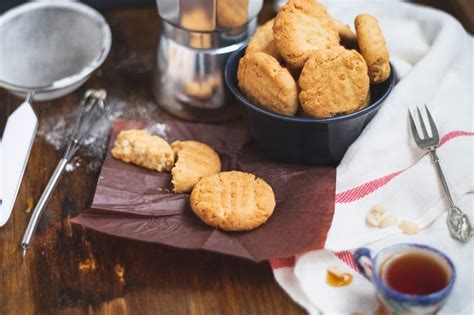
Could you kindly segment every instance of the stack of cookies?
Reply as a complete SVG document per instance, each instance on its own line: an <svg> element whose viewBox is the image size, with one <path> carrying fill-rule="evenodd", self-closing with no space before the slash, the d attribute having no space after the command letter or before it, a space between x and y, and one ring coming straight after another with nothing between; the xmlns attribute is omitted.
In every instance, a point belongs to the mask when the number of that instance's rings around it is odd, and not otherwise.
<svg viewBox="0 0 474 315"><path fill-rule="evenodd" d="M111 153L114 158L146 168L160 172L171 171L173 189L175 193L191 193L191 207L195 214L206 224L227 231L245 231L254 229L266 222L272 214L275 207L275 197L272 189L264 180L257 178L252 174L237 171L221 172L221 159L215 150L206 144L192 140L184 141L175 141L170 144L164 139L145 130L130 129L121 131L116 138Z"/></svg>
<svg viewBox="0 0 474 315"><path fill-rule="evenodd" d="M355 20L356 34L346 25L332 18L323 5L314 0L290 0L282 8L276 17L259 28L247 47L245 56L240 60L237 74L239 87L246 96L254 102L270 111L288 116L301 115L319 118L347 114L361 109L368 105L370 97L370 84L378 84L385 81L390 76L389 55L381 29L375 17L365 14L357 16Z"/></svg>

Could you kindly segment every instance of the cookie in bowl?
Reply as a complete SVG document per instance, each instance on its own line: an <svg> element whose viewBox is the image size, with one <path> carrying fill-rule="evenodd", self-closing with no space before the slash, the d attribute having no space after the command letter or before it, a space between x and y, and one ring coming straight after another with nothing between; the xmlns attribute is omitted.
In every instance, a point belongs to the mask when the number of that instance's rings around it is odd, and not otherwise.
<svg viewBox="0 0 474 315"><path fill-rule="evenodd" d="M357 49L358 47L357 39L356 35L351 29L349 25L345 24L338 20L334 19L333 22L334 27L335 27L338 32L340 39L340 44L345 47L349 49Z"/></svg>
<svg viewBox="0 0 474 315"><path fill-rule="evenodd" d="M250 41L246 49L246 53L261 52L265 53L273 57L279 61L281 61L282 58L276 46L273 35L273 29L274 19L267 21L264 25L259 27Z"/></svg>
<svg viewBox="0 0 474 315"><path fill-rule="evenodd" d="M237 76L239 62L244 56L246 46L231 55L226 65L225 78L227 86L243 107L250 134L258 146L267 155L276 160L291 163L313 165L338 165L347 149L355 140L381 107L391 92L395 82L395 74L392 70L388 79L382 83L371 86L370 93L370 99L364 99L361 108L351 113L322 118L310 117L299 112L297 116L287 116L278 114L264 108L249 98L239 86Z"/></svg>
<svg viewBox="0 0 474 315"><path fill-rule="evenodd" d="M277 48L285 61L288 65L294 68L302 68L311 55L317 50L339 45L339 35L332 18L323 5L313 0L291 0L286 3L277 15L273 27L273 34Z"/></svg>
<svg viewBox="0 0 474 315"><path fill-rule="evenodd" d="M356 17L355 24L358 44L360 51L368 66L368 71L371 83L376 84L383 82L390 76L389 54L382 31L375 17L367 14L361 14Z"/></svg>
<svg viewBox="0 0 474 315"><path fill-rule="evenodd" d="M328 49L320 50L314 53L312 57L306 62L299 79L299 84L301 91L299 95L299 100L305 113L313 117L330 117L338 115L351 113L365 106L368 97L369 89L369 78L367 72L367 66L362 56L356 50L348 50L340 46Z"/></svg>
<svg viewBox="0 0 474 315"><path fill-rule="evenodd" d="M260 52L246 54L242 59L240 59L237 73L238 83L240 88L248 97L261 106L273 112L288 116L294 116L298 108L297 86L295 80L287 69L281 66L275 58L267 54Z"/></svg>
<svg viewBox="0 0 474 315"><path fill-rule="evenodd" d="M355 23L356 33L344 22L333 19L320 2L312 0L289 0L278 13L273 22L273 40L282 60L278 60L269 55L268 51L261 50L259 60L244 47L234 53L227 61L225 75L226 84L231 92L244 107L246 120L251 134L256 143L266 154L279 161L315 165L338 165L347 149L356 139L381 107L393 88L395 81L395 74L389 63L389 59L382 33L376 21L364 15L357 18ZM296 85L291 84L291 92L275 85L275 75L282 69L292 75ZM252 69L259 69L251 76L243 77L249 65L252 60ZM285 74L285 81L291 83L289 76ZM295 93L299 97L293 100ZM267 41L271 37L267 34Z"/></svg>

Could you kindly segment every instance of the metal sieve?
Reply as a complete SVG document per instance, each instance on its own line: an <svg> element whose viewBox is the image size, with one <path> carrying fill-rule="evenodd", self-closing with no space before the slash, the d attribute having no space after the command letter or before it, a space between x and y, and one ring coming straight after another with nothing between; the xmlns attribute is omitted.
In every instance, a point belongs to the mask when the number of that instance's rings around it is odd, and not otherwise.
<svg viewBox="0 0 474 315"><path fill-rule="evenodd" d="M85 82L92 72L100 66L105 59L110 49L111 43L111 31L103 16L93 9L85 5L76 2L56 1L28 3L17 7L0 16L0 86L5 88L17 94L27 95L33 93L35 100L47 100L57 98L71 92Z"/></svg>

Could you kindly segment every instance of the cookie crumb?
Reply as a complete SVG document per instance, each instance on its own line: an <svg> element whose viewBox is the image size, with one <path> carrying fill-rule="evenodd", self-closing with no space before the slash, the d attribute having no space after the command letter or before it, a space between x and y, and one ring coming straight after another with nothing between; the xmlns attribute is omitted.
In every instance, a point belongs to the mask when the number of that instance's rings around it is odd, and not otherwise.
<svg viewBox="0 0 474 315"><path fill-rule="evenodd" d="M95 271L97 268L95 259L92 257L90 257L79 263L79 271Z"/></svg>
<svg viewBox="0 0 474 315"><path fill-rule="evenodd" d="M394 215L389 213L386 207L379 203L373 206L366 216L366 220L369 225L380 228L385 228L396 225L398 222L398 218Z"/></svg>
<svg viewBox="0 0 474 315"><path fill-rule="evenodd" d="M382 215L378 213L370 211L367 215L366 218L367 223L372 226L376 227L380 227L379 226L382 220Z"/></svg>
<svg viewBox="0 0 474 315"><path fill-rule="evenodd" d="M420 229L418 225L414 222L413 222L406 220L402 220L399 225L399 227L403 232L404 233L409 235L413 235L418 233Z"/></svg>
<svg viewBox="0 0 474 315"><path fill-rule="evenodd" d="M379 227L381 228L385 228L396 225L398 222L398 218L394 215L388 214L390 215L388 215L382 219L383 220L379 223Z"/></svg>
<svg viewBox="0 0 474 315"><path fill-rule="evenodd" d="M25 213L31 213L31 211L33 207L33 199L30 195L27 199L27 203L26 201L27 206L25 210Z"/></svg>
<svg viewBox="0 0 474 315"><path fill-rule="evenodd" d="M124 266L120 264L116 264L114 268L115 274L117 275L119 282L123 285L125 284L125 280L124 276L125 274L125 270Z"/></svg>
<svg viewBox="0 0 474 315"><path fill-rule="evenodd" d="M386 207L383 205L379 203L375 204L374 204L371 211L375 213L378 213L382 215L386 213L387 211Z"/></svg>

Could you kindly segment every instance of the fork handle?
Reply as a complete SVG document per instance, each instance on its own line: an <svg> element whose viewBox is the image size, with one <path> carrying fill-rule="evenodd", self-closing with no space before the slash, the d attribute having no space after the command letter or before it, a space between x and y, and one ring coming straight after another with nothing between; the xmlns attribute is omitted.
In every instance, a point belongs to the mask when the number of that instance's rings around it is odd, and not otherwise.
<svg viewBox="0 0 474 315"><path fill-rule="evenodd" d="M435 149L431 150L430 151L431 159L435 166L440 179L444 190L450 204L451 209L455 209L455 205L450 192L447 182L439 162L439 158L437 154Z"/></svg>

